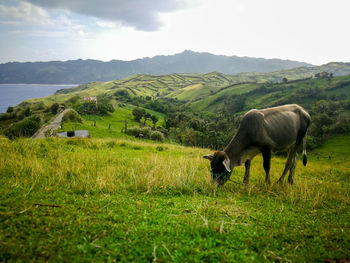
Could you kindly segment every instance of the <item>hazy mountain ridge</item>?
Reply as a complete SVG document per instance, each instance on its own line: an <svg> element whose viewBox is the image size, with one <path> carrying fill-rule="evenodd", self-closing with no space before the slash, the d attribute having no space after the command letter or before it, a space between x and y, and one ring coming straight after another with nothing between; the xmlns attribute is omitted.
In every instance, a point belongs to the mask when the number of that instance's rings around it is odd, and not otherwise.
<svg viewBox="0 0 350 263"><path fill-rule="evenodd" d="M166 56L156 56L152 58L146 58L129 61L113 60L106 62L95 60L80 60L41 62L11 62L0 65L0 83L15 83L56 84L79 83L86 83L94 81L107 81L119 79L131 76L137 74L151 74L160 75L174 73L206 73L215 71L227 74L235 74L245 72L268 72L284 70L299 67L309 67L313 65L302 62L288 60L255 58L218 55L189 51L185 51L178 54Z"/></svg>

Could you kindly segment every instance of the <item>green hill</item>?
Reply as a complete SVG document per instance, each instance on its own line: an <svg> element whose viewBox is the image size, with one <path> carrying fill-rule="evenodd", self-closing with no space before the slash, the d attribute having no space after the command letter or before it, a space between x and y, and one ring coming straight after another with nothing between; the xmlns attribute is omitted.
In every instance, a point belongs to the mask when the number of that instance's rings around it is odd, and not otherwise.
<svg viewBox="0 0 350 263"><path fill-rule="evenodd" d="M311 148L318 146L330 136L350 133L350 75L338 76L324 72L318 72L312 77L293 80L294 71L285 71L254 76L254 82L251 75L227 75L216 72L205 74L174 74L157 76L149 75L136 75L125 79L106 82L94 82L82 85L69 89L59 90L55 94L45 98L28 100L16 107L13 113L7 113L0 115L0 129L6 134L6 127L30 114L40 114L44 120L48 120L50 116L48 107L56 103L79 110L83 105L83 97L96 96L99 102L109 104L115 109L115 113L104 116L91 115L82 112L83 123L75 124L76 128L92 130L93 136L102 137L114 137L122 136L123 121L128 120L131 126L142 125L133 120L132 110L136 107L140 107L146 110L150 116L141 122L153 128L152 123L148 120L151 115L158 119L157 128L160 132L164 133L169 140L188 145L216 148L222 148L234 134L239 123L240 115L253 108L263 108L286 104L295 103L299 104L308 110L313 119L309 134L312 138L309 143ZM282 78L277 82L265 81L269 78ZM98 130L98 127L109 127L110 131ZM97 126L91 127L93 121L97 121ZM74 125L70 124L64 129L71 129Z"/></svg>
<svg viewBox="0 0 350 263"><path fill-rule="evenodd" d="M74 96L99 96L113 100L118 100L118 92L125 91L124 95L131 97L141 97L156 100L164 98L175 99L182 102L185 105L196 111L216 112L224 106L225 99L237 95L242 95L245 101L245 105L241 111L247 110L253 108L260 108L273 106L290 103L298 103L309 109L313 103L323 99L327 100L346 101L350 99L350 75L338 77L325 77L290 80L286 79L285 82L274 83L270 82L253 82L247 79L242 82L238 82L238 76L234 75L227 75L220 73L210 73L208 74L175 74L159 76L143 75L138 75L121 80L102 83L95 83L85 84L74 88L57 91L56 94L45 99L49 104L54 101L63 102ZM41 99L27 100L32 103Z"/></svg>

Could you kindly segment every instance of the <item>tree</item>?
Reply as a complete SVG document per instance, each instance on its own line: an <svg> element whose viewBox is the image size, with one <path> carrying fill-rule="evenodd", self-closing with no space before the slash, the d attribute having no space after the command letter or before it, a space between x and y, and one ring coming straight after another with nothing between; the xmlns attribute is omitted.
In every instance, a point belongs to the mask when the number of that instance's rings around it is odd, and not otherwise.
<svg viewBox="0 0 350 263"><path fill-rule="evenodd" d="M231 118L233 115L234 114L238 112L243 111L246 102L247 96L243 94L244 95L235 95L235 94L225 98L224 103L224 105L222 109L223 114L227 117Z"/></svg>
<svg viewBox="0 0 350 263"><path fill-rule="evenodd" d="M27 117L31 115L31 112L30 107L27 107L24 111L24 115Z"/></svg>
<svg viewBox="0 0 350 263"><path fill-rule="evenodd" d="M143 117L144 119L144 125L145 125L147 120L151 119L151 114L149 113L145 113Z"/></svg>
<svg viewBox="0 0 350 263"><path fill-rule="evenodd" d="M11 106L8 107L6 112L8 113L12 113L14 110L15 109Z"/></svg>
<svg viewBox="0 0 350 263"><path fill-rule="evenodd" d="M137 107L133 109L132 113L134 117L134 119L138 122L140 122L141 119L146 113L144 109Z"/></svg>
<svg viewBox="0 0 350 263"><path fill-rule="evenodd" d="M158 121L158 120L157 116L153 115L150 116L152 117L150 117L153 124L153 128L155 128L156 124Z"/></svg>
<svg viewBox="0 0 350 263"><path fill-rule="evenodd" d="M53 114L57 114L59 108L59 104L57 103L55 103L51 105L50 110Z"/></svg>

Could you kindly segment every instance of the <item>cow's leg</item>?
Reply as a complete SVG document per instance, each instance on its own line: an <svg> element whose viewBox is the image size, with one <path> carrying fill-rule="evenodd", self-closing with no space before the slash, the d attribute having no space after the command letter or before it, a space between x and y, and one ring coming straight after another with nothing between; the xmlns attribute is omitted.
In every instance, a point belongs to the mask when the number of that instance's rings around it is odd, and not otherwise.
<svg viewBox="0 0 350 263"><path fill-rule="evenodd" d="M294 157L296 150L295 148L294 150L294 146L293 148L289 150L287 159L284 170L281 177L279 178L278 183L283 183L285 177L288 172L292 167Z"/></svg>
<svg viewBox="0 0 350 263"><path fill-rule="evenodd" d="M294 175L297 163L297 154L296 152L292 161L292 166L289 173L288 181L292 186L294 179Z"/></svg>
<svg viewBox="0 0 350 263"><path fill-rule="evenodd" d="M251 160L247 160L245 163L245 175L243 181L243 183L248 184L249 182L250 172Z"/></svg>
<svg viewBox="0 0 350 263"><path fill-rule="evenodd" d="M266 175L265 182L269 184L271 184L270 177L271 159L271 152L270 148L265 148L262 150L263 160L263 165Z"/></svg>

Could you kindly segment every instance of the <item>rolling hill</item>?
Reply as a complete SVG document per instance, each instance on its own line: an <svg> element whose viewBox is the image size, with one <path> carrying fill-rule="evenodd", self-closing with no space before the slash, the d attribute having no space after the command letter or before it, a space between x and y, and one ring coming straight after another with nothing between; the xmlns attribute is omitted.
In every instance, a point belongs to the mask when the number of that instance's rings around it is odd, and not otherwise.
<svg viewBox="0 0 350 263"><path fill-rule="evenodd" d="M300 103L307 107L311 103L317 101L318 97L313 95L313 92L317 92L319 96L326 92L329 96L337 96L342 100L350 98L350 75L334 77L309 78L276 83L266 82L266 79L277 79L276 75L271 73L259 75L254 79L262 82L253 82L249 76L243 77L235 75L227 75L220 73L215 72L206 74L173 74L157 76L149 75L136 75L125 79L101 83L97 82L82 85L69 89L58 90L55 95L47 98L52 101L56 101L63 102L72 96L101 96L115 100L119 91L125 91L130 97L149 97L155 100L163 98L175 99L198 111L206 111L213 112L222 107L224 99L229 96L236 95L243 95L247 96L247 109L256 107L258 108L277 105L287 103ZM292 76L292 71L278 72L279 76ZM295 98L296 94L301 98Z"/></svg>
<svg viewBox="0 0 350 263"><path fill-rule="evenodd" d="M181 144L212 148L217 149L223 147L233 135L239 124L240 115L253 108L263 108L286 104L296 103L304 107L312 116L313 121L310 127L310 148L318 147L330 136L350 133L350 75L340 76L334 76L328 73L317 74L313 77L292 80L294 70L289 70L282 72L258 74L253 79L246 75L243 79L241 75L228 75L216 72L200 74L136 75L124 79L105 82L94 82L77 86L73 88L60 90L53 95L44 98L27 100L16 107L11 112L0 115L0 133L7 134L13 134L26 120L30 121L30 116L41 116L40 119L46 121L50 118L51 106L58 103L65 107L72 107L82 114L83 123L71 123L64 129L87 129L91 131L94 137L118 137L122 135L123 124L124 120L128 120L130 125L139 126L141 123L135 122L132 112L135 107L142 107L151 116L156 116L158 120L157 129L164 134L170 140ZM115 111L107 116L100 116L95 112L87 112L81 109L91 106L85 105L83 97L97 96L101 109L106 105ZM154 129L154 124L145 118L142 123ZM274 80L280 82L270 82Z"/></svg>

